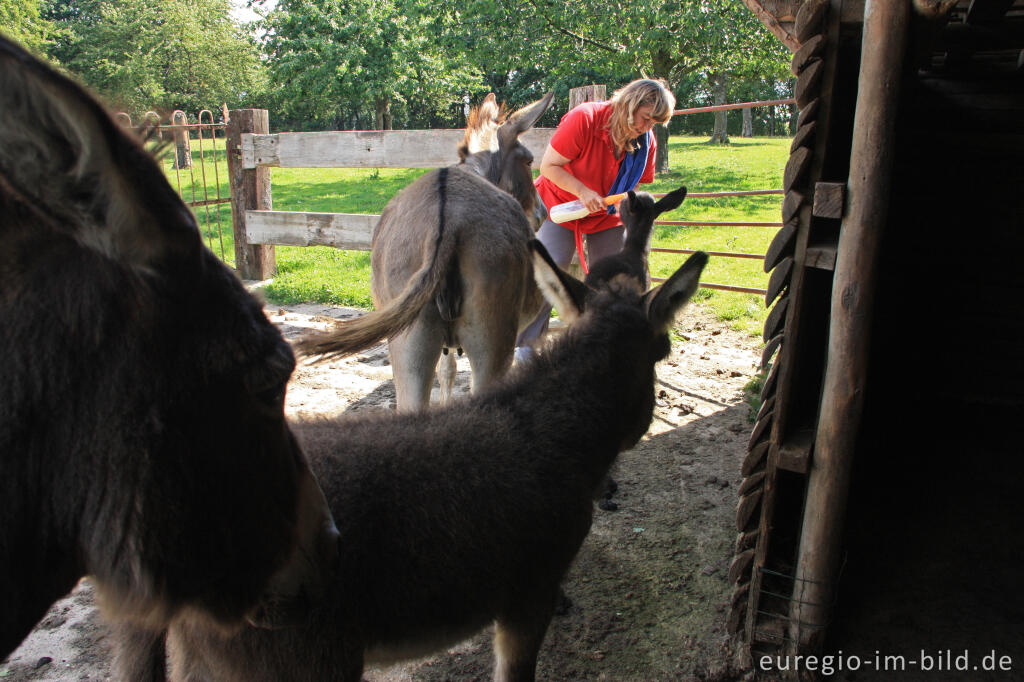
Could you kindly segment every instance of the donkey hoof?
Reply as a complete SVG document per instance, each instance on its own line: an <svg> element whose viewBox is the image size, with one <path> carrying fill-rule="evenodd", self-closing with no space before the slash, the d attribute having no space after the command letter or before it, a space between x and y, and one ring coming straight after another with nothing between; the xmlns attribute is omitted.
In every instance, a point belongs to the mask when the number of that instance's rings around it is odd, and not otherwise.
<svg viewBox="0 0 1024 682"><path fill-rule="evenodd" d="M605 511L617 511L619 507L617 503L612 500L608 498L604 498L598 502L599 508Z"/></svg>

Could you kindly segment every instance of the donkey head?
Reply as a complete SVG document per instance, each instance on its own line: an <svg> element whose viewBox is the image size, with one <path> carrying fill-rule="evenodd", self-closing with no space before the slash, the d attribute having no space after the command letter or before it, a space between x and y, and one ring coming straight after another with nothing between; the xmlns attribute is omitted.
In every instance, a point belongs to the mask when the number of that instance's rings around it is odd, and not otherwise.
<svg viewBox="0 0 1024 682"><path fill-rule="evenodd" d="M619 207L620 215L626 229L627 235L623 250L619 253L594 263L586 279L587 284L611 280L616 274L624 274L635 278L641 287L646 288L649 284L649 274L647 262L650 241L654 222L661 214L678 208L685 199L687 192L686 186L682 186L655 202L649 193L630 191Z"/></svg>
<svg viewBox="0 0 1024 682"><path fill-rule="evenodd" d="M519 140L520 135L530 129L552 104L554 92L504 118L503 107L498 107L493 93L489 94L481 105L470 113L466 133L458 149L461 162L465 164L517 199L529 218L535 212L539 199L533 184L531 170L534 155Z"/></svg>
<svg viewBox="0 0 1024 682"><path fill-rule="evenodd" d="M280 573L282 591L301 590L324 580L338 546L326 504L286 423L283 411L284 388L294 364L291 350L235 276L202 245L196 222L150 155L82 88L0 37L0 320L0 537L0 597L24 626L84 573L94 574L109 607L158 627L181 609L194 609L223 623L236 623L251 612L275 572L294 557L297 583ZM12 571L11 566L45 555L47 564Z"/></svg>
<svg viewBox="0 0 1024 682"><path fill-rule="evenodd" d="M709 258L704 252L695 252L666 282L647 292L636 272L636 253L624 253L601 261L616 259L619 267L594 268L584 283L558 268L540 242L533 240L534 278L546 298L570 326L559 342L574 345L572 357L592 356L602 366L589 372L615 388L615 399L620 407L616 414L623 428L620 451L631 447L643 436L650 424L654 405L654 368L656 363L666 357L671 349L668 333L678 313L697 290L700 275Z"/></svg>

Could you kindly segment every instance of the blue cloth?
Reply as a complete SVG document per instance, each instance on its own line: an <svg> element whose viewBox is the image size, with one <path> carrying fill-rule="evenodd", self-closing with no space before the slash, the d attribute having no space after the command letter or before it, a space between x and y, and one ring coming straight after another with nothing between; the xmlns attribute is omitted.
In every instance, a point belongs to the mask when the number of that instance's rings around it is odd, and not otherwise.
<svg viewBox="0 0 1024 682"><path fill-rule="evenodd" d="M608 193L610 195L622 193L632 190L637 186L646 168L650 143L650 137L654 132L650 131L637 139L638 147L635 151L624 154L617 176ZM608 206L608 213L613 214L616 210L616 206Z"/></svg>

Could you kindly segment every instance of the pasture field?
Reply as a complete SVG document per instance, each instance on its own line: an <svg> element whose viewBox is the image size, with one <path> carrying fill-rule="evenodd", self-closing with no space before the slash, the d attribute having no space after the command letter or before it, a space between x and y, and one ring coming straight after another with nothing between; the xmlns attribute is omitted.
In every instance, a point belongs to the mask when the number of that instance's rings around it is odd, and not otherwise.
<svg viewBox="0 0 1024 682"><path fill-rule="evenodd" d="M691 192L781 189L783 169L789 154L790 138L733 138L730 145L708 145L705 137L672 136L669 143L670 169L643 189L661 193L685 184ZM378 214L396 193L426 171L415 169L275 169L271 169L273 205L277 210ZM276 247L279 274L262 289L268 301L280 304L315 302L371 308L369 252L346 251L325 247ZM656 225L653 247L764 254L777 228L767 227L697 227ZM665 220L757 222L780 222L782 195L689 199L677 211L661 216ZM762 296L702 289L694 299L739 330L759 336L767 313ZM205 183L197 165L192 172L171 170L169 159L164 164L170 179L187 201L216 197L216 182L220 183L220 196L229 196L222 140L218 140L215 151L208 139L205 143L207 162ZM761 260L712 257L703 278L705 282L765 289L768 278ZM233 265L234 257L229 206L198 207L196 211L204 237L214 252ZM671 272L685 255L654 253L651 257L651 275L662 278ZM210 162L214 154L222 161L217 177L212 173ZM193 142L193 156L198 162L199 150Z"/></svg>

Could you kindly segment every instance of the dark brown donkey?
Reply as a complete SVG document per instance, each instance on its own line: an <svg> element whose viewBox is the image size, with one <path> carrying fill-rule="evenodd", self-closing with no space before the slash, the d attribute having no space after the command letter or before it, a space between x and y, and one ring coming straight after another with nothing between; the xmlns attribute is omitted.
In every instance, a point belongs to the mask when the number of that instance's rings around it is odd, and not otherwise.
<svg viewBox="0 0 1024 682"><path fill-rule="evenodd" d="M415 410L428 404L437 364L442 404L449 400L455 375L455 356L450 351L464 348L471 365L474 392L503 376L511 364L516 334L537 315L542 299L532 279L528 242L533 237L527 216L533 214L537 199L530 170L533 155L518 139L550 107L553 93L504 119L492 93L470 116L464 140L458 149L462 164L429 172L398 193L385 208L374 233L372 248L372 290L376 311L342 324L331 332L306 339L299 348L315 355L348 355L388 338L398 409Z"/></svg>
<svg viewBox="0 0 1024 682"><path fill-rule="evenodd" d="M197 613L227 627L241 625L268 587L270 603L292 607L291 598L320 593L337 559L337 536L326 503L283 417L283 395L294 361L288 346L235 276L204 248L194 219L143 147L119 128L105 110L80 87L0 37L0 604L0 659L12 652L54 601L69 591L83 574L92 574L106 612L159 630L177 614Z"/></svg>
<svg viewBox="0 0 1024 682"><path fill-rule="evenodd" d="M677 313L694 293L707 256L698 252L660 287L645 293L643 255L632 248L613 258L619 265L603 269L611 279L592 278L585 284L556 269L538 242L534 242L535 277L561 315L575 321L545 351L490 389L437 410L317 421L295 426L323 486L341 530L342 565L332 594L301 628L273 631L248 628L234 638L183 624L173 624L169 639L174 679L233 682L333 680L359 682L364 662L384 662L423 655L454 643L495 622L496 680L534 680L537 655L555 607L561 580L590 528L594 491L617 456L640 440L653 419L655 364L670 352L668 331ZM632 195L622 215L643 251L654 217L683 198L676 192L656 205L649 195Z"/></svg>

